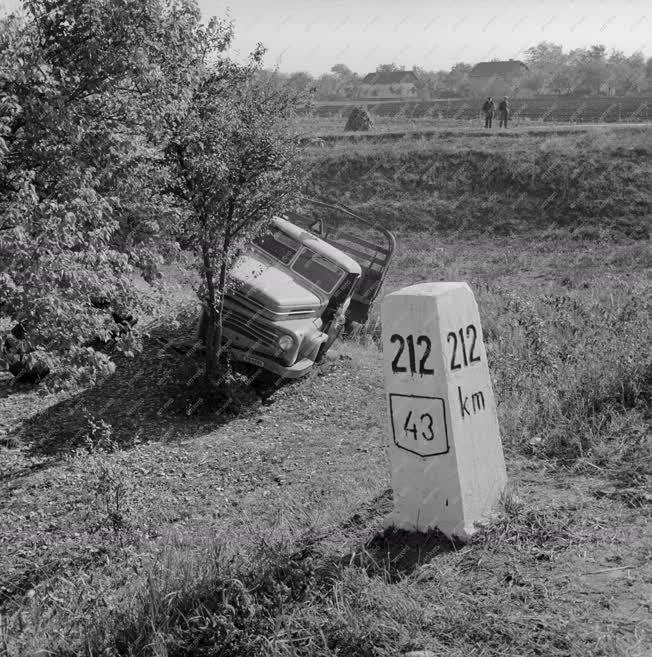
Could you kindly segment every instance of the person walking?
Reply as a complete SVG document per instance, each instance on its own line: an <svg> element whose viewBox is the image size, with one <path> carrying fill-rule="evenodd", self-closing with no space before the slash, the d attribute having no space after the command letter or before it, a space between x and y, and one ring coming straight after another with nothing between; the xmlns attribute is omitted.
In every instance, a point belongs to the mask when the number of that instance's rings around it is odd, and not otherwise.
<svg viewBox="0 0 652 657"><path fill-rule="evenodd" d="M485 128L492 128L492 121L495 111L495 103L491 97L487 97L487 99L483 105L482 110L485 116Z"/></svg>
<svg viewBox="0 0 652 657"><path fill-rule="evenodd" d="M509 115L509 107L508 98L506 95L499 104L498 108L499 114L499 128L503 127L507 128L507 126Z"/></svg>

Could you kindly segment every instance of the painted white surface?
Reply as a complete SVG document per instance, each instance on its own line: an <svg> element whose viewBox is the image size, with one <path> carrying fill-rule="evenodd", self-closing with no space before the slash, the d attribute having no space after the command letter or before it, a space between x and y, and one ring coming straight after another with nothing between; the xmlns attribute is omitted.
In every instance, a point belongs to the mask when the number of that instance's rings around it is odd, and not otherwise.
<svg viewBox="0 0 652 657"><path fill-rule="evenodd" d="M389 436L388 445L394 495L394 511L388 523L402 529L424 531L437 527L447 535L467 538L474 532L474 524L488 519L494 510L507 481L493 392L478 310L472 291L466 283L425 283L401 289L387 296L382 304L382 318L385 386L387 399Z"/></svg>

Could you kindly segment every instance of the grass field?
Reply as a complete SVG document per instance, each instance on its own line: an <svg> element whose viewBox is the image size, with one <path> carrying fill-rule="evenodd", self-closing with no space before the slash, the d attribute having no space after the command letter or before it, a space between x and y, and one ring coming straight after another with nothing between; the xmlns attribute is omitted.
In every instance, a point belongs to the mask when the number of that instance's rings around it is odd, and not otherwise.
<svg viewBox="0 0 652 657"><path fill-rule="evenodd" d="M652 98L635 96L615 97L586 97L539 96L530 98L512 98L510 102L510 111L515 120L526 120L535 122L606 123L649 121L652 117ZM460 98L454 99L414 100L356 100L337 102L318 102L312 112L313 117L335 117L341 119L347 116L352 107L363 105L378 119L387 119L399 121L424 119L437 121L456 120L479 120L481 113L480 109L484 98L473 99Z"/></svg>
<svg viewBox="0 0 652 657"><path fill-rule="evenodd" d="M308 114L301 115L297 122L297 131L308 141L316 139L328 141L350 139L381 142L389 139L439 136L438 133L483 133L484 118L480 110L481 102L469 99L451 99L426 101L369 101L321 102ZM644 97L609 98L605 97L583 98L538 97L512 100L509 130L500 130L497 116L492 132L503 137L518 136L520 132L551 132L585 131L588 126L609 126L646 125L652 118L652 99ZM344 130L351 108L364 105L373 117L374 127L368 132L348 132Z"/></svg>
<svg viewBox="0 0 652 657"><path fill-rule="evenodd" d="M426 138L380 142L333 142L324 147L307 147L306 158L311 167L310 193L336 199L393 228L507 234L536 229L562 228L595 236L610 230L634 236L649 236L652 169L652 126L611 129L596 128L573 134L514 133L508 137L476 131L470 134L448 131Z"/></svg>
<svg viewBox="0 0 652 657"><path fill-rule="evenodd" d="M604 130L609 134L621 130L626 133L635 128L643 132L649 128L649 123L620 123L612 124L602 123L552 122L535 121L525 118L511 120L507 129L495 125L489 130L484 128L484 118L434 120L425 118L409 119L390 117L376 117L373 129L369 131L355 132L345 130L345 121L329 116L297 120L297 131L305 145L317 145L322 146L338 142L357 142L378 143L401 140L437 139L455 137L492 137L513 140L529 135L537 137L563 137L571 135L579 135Z"/></svg>
<svg viewBox="0 0 652 657"><path fill-rule="evenodd" d="M616 140L608 136L526 139L516 147L494 140L317 148L306 151L315 190L330 197L338 189L344 201L393 225L399 246L384 292L425 280L468 280L478 300L494 384L510 482L498 519L465 545L453 544L434 532L418 538L381 529L392 504L385 450L386 426L377 315L308 379L253 396L237 414L201 415L193 403L192 383L198 362L161 345L179 329L163 326L139 359L120 361L117 373L95 388L47 397L0 382L0 470L3 511L0 517L0 655L302 656L388 657L426 648L439 656L522 655L641 656L652 651L650 540L650 445L652 378L652 272L648 233L650 190L643 183L650 139L636 134ZM549 185L579 167L560 204L539 208L548 191L530 174L516 191L505 180L505 162L528 162L535 173L548 156L569 164ZM614 192L623 214L587 213L590 194L602 199ZM504 208L507 196L523 193L521 213L473 215L474 207ZM561 211L585 197L581 211L561 219L545 207ZM181 278L170 276L170 296L185 299ZM490 159L493 175L474 179L475 166ZM431 170L435 161L441 167L416 185L413 173ZM472 192L455 207L451 201L466 185ZM459 177L438 186L442 172ZM601 172L585 183L585 171Z"/></svg>

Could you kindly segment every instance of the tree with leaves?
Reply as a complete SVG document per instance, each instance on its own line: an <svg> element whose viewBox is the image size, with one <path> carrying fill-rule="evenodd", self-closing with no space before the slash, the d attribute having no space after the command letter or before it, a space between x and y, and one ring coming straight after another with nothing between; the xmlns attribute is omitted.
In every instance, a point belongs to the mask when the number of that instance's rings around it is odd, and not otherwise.
<svg viewBox="0 0 652 657"><path fill-rule="evenodd" d="M376 72L393 72L403 70L400 66L393 62L389 64L382 64L377 66Z"/></svg>
<svg viewBox="0 0 652 657"><path fill-rule="evenodd" d="M297 200L302 180L298 157L298 144L291 127L296 109L305 104L305 96L286 85L280 88L266 83L258 76L264 51L260 46L252 55L248 65L240 66L226 59L212 60L207 57L199 77L191 90L184 115L176 120L171 128L172 136L166 151L166 160L171 175L170 188L180 203L189 248L195 256L201 282L197 290L206 322L205 379L210 395L228 378L228 364L225 360L226 352L222 350L224 305L226 295L231 286L230 271L239 254L264 230L273 216L293 206Z"/></svg>
<svg viewBox="0 0 652 657"><path fill-rule="evenodd" d="M310 74L306 72L295 72L290 75L287 81L287 84L290 88L300 92L308 92L314 87L316 82Z"/></svg>
<svg viewBox="0 0 652 657"><path fill-rule="evenodd" d="M573 64L575 80L575 91L581 93L595 95L600 95L603 86L609 78L609 72L606 60L606 47L603 45L594 45L587 49L577 49L571 52L569 56Z"/></svg>
<svg viewBox="0 0 652 657"><path fill-rule="evenodd" d="M193 79L197 61L211 48L224 47L230 38L230 26L203 25L197 5L190 0L26 0L22 12L0 20L0 314L22 337L14 351L22 362L41 361L55 384L69 378L82 382L92 381L98 372L110 372L114 368L109 358L92 345L116 337L115 346L130 356L139 346L138 334L130 330L128 321L117 331L116 320L152 310L151 293L143 296L133 283L137 272L154 284L161 257L172 249L178 217L160 190L162 186L161 148L168 119L183 110L187 84ZM0 341L7 348L8 333Z"/></svg>
<svg viewBox="0 0 652 657"><path fill-rule="evenodd" d="M643 89L645 85L645 61L644 57L640 51L634 53L628 57L622 51L612 50L607 61L607 67L608 75L607 84L611 93L618 96L637 93Z"/></svg>
<svg viewBox="0 0 652 657"><path fill-rule="evenodd" d="M448 75L448 84L451 94L455 96L465 97L471 95L471 88L469 82L469 74L472 69L472 66L463 62L457 62L451 69Z"/></svg>

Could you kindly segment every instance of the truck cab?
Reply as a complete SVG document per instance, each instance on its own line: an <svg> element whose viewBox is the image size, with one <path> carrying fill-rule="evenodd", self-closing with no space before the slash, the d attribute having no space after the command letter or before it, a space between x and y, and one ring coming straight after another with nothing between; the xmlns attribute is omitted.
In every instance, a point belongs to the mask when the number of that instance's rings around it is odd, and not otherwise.
<svg viewBox="0 0 652 657"><path fill-rule="evenodd" d="M374 267L361 244L350 245L339 237L324 231L324 221L310 216L294 214L274 218L269 227L236 262L230 274L231 284L224 301L223 342L233 361L249 363L283 378L297 378L307 374L332 345L347 321L365 321L370 306L379 290L393 250L393 235L390 250L368 242L369 247L383 249L384 267ZM206 312L202 311L199 326L199 338L205 342ZM333 211L342 211L336 206L322 204Z"/></svg>

